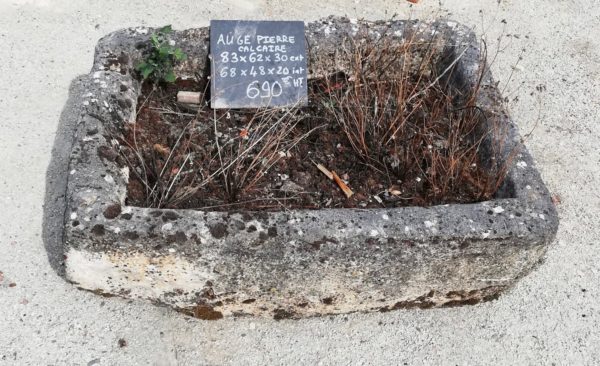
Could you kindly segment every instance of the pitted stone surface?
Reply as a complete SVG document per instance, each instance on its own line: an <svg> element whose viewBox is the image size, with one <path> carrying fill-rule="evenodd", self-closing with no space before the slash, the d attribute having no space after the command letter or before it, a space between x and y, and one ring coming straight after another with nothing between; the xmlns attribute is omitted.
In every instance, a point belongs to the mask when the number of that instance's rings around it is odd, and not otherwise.
<svg viewBox="0 0 600 366"><path fill-rule="evenodd" d="M203 318L248 314L284 318L363 311L385 311L398 308L451 306L492 299L532 269L542 258L557 229L558 219L548 193L510 118L499 102L501 98L489 73L484 76L479 104L486 113L498 115L510 130L504 156L516 146L518 154L496 199L482 203L384 209L331 209L278 212L210 212L187 210L166 210L126 206L125 198L129 171L115 163L119 144L113 135L123 125L134 121L140 84L131 74L152 29L136 28L112 33L101 40L96 48L93 68L87 79L87 91L81 98L81 113L71 157L67 209L65 216L66 277L82 288L102 293L149 300L169 305ZM451 81L466 89L478 82L480 51L473 33L461 25L445 21L428 24L413 21L375 22L354 22L341 18L330 18L307 25L310 61L309 78L346 69L349 64L339 51L341 46L377 38L389 31L401 42L404 34L417 31L425 38L442 33L444 50L450 60L459 57ZM179 76L206 75L208 70L208 28L173 32L172 38L190 57L176 69Z"/></svg>

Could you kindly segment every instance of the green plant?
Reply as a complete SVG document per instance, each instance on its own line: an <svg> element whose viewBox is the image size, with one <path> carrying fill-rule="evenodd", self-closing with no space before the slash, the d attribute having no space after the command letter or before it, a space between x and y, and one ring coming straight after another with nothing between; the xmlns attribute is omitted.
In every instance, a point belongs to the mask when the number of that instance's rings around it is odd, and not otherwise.
<svg viewBox="0 0 600 366"><path fill-rule="evenodd" d="M176 80L176 76L174 72L173 67L176 62L184 60L187 56L181 49L176 47L169 42L167 35L172 32L172 27L167 25L152 33L150 37L150 50L145 59L138 63L135 68L141 75L144 80L148 79L156 83L162 81L171 83Z"/></svg>

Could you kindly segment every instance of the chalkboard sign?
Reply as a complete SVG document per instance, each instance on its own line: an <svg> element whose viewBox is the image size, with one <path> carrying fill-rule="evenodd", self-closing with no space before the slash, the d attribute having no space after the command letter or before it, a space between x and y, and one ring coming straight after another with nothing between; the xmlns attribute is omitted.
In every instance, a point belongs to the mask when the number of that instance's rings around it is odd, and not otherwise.
<svg viewBox="0 0 600 366"><path fill-rule="evenodd" d="M246 21L212 20L210 24L211 81L211 108L254 108L271 106L275 107L301 105L307 105L307 65L303 21Z"/></svg>

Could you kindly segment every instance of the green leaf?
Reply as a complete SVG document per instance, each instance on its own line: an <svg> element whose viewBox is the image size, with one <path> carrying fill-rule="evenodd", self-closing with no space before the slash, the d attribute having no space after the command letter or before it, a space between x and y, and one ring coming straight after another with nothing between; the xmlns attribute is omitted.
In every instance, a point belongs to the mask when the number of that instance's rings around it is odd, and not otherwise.
<svg viewBox="0 0 600 366"><path fill-rule="evenodd" d="M172 26L170 25L166 25L159 29L159 32L164 34L168 34L172 32Z"/></svg>
<svg viewBox="0 0 600 366"><path fill-rule="evenodd" d="M176 81L176 76L172 69L165 75L164 80L167 82L172 83Z"/></svg>
<svg viewBox="0 0 600 366"><path fill-rule="evenodd" d="M171 47L167 45L163 45L158 49L159 57L163 59L167 57L171 52Z"/></svg>
<svg viewBox="0 0 600 366"><path fill-rule="evenodd" d="M176 76L173 70L173 65L176 61L180 61L188 57L180 48L176 48L172 46L165 35L172 32L172 28L170 24L158 29L150 35L150 40L152 48L151 52L147 55L143 61L136 65L136 69L141 73L144 79L151 78L155 81L163 81L171 83L176 81Z"/></svg>
<svg viewBox="0 0 600 366"><path fill-rule="evenodd" d="M185 59L188 56L180 49L182 48L177 48L173 53L174 56L176 60L180 61Z"/></svg>
<svg viewBox="0 0 600 366"><path fill-rule="evenodd" d="M146 65L148 66L142 69L141 70L142 76L145 80L146 79L152 74L155 69L153 66L149 65Z"/></svg>
<svg viewBox="0 0 600 366"><path fill-rule="evenodd" d="M153 33L150 38L152 43L153 47L156 48L160 47L160 41L157 36L156 33Z"/></svg>
<svg viewBox="0 0 600 366"><path fill-rule="evenodd" d="M140 71L145 68L148 67L148 63L144 61L140 61L135 67L135 70L138 71Z"/></svg>

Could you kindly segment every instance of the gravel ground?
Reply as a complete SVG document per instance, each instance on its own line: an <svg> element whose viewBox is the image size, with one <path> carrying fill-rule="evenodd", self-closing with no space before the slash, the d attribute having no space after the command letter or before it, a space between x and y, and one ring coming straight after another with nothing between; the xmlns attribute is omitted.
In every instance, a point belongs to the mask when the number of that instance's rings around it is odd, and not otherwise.
<svg viewBox="0 0 600 366"><path fill-rule="evenodd" d="M489 364L600 365L600 277L598 267L600 247L594 245L600 236L600 195L596 189L600 184L599 113L600 105L600 1L594 0L519 1L515 0L457 0L439 1L425 0L410 9L408 1L358 0L316 1L264 0L178 1L161 2L139 1L0 0L0 207L0 299L0 365L115 365L330 364L485 365ZM493 55L498 47L497 38L505 32L492 68L510 102L512 113L524 135L534 129L527 143L550 190L563 201L558 205L561 224L555 243L550 248L545 263L498 300L476 306L435 310L411 310L286 321L259 319L236 319L208 322L187 318L173 311L140 302L101 297L78 290L64 281L53 268L57 218L55 201L60 200L61 157L66 153L69 127L73 124L63 106L78 86L77 76L89 72L95 43L102 35L119 28L140 25L156 26L171 23L178 29L208 25L210 18L271 19L314 19L331 14L374 19L391 17L396 12L399 18L447 16L475 27L487 40ZM515 66L522 49L522 60Z"/></svg>

